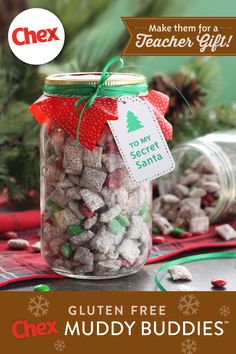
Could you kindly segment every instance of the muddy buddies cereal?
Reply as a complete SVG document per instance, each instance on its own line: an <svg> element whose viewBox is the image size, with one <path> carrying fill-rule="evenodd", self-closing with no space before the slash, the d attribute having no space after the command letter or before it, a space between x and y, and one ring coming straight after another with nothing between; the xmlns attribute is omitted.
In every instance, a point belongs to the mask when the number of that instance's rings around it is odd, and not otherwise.
<svg viewBox="0 0 236 354"><path fill-rule="evenodd" d="M185 266L180 265L176 265L168 268L168 272L173 280L175 281L180 280L192 280L192 276L190 272Z"/></svg>
<svg viewBox="0 0 236 354"><path fill-rule="evenodd" d="M202 156L196 158L191 164L186 166L186 167L179 176L174 172L175 176L178 180L169 181L168 188L167 186L165 178L159 180L159 185L161 192L161 196L154 200L153 217L153 221L154 225L160 228L162 234L171 234L173 229L180 228L183 230L190 231L193 235L207 232L210 224L210 219L215 212L219 197L220 181L216 170L211 166L210 161L206 162L206 157Z"/></svg>
<svg viewBox="0 0 236 354"><path fill-rule="evenodd" d="M41 245L43 254L46 261L56 272L73 277L97 278L117 277L136 272L146 261L150 248L151 241L150 232L150 225L151 187L149 183L140 186L136 185L131 181L109 129L106 130L106 134L98 144L91 152L84 147L76 145L75 141L71 140L62 129L52 126L49 131L45 131L43 135L45 149L42 156L43 164L42 175L44 208L42 216L43 228ZM56 161L63 161L60 165ZM110 153L112 143L113 149Z"/></svg>
<svg viewBox="0 0 236 354"><path fill-rule="evenodd" d="M186 234L191 235L206 233L209 229L210 224L221 221L227 218L235 218L236 212L236 172L235 168L236 154L236 135L235 131L213 133L189 142L174 149L173 153L176 163L176 168L174 172L158 179L158 184L160 196L154 200L153 207L153 220L154 226L159 227L162 234L172 233L178 236ZM226 241L235 231L225 227L221 227L217 233ZM179 228L183 231L175 234L175 232Z"/></svg>

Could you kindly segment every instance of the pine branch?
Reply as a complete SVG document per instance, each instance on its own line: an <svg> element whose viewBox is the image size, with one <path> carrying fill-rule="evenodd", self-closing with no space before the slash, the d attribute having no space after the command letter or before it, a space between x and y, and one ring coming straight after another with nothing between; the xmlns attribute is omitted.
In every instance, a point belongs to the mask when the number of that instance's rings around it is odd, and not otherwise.
<svg viewBox="0 0 236 354"><path fill-rule="evenodd" d="M28 113L28 104L20 102L9 103L6 113L0 122L1 139L0 140L0 189L7 187L14 191L18 190L18 194L22 194L21 190L34 188L39 189L39 168L38 164L39 160L39 126Z"/></svg>
<svg viewBox="0 0 236 354"><path fill-rule="evenodd" d="M7 58L6 52L3 46L0 49L0 88L1 86L0 95L0 119L6 110L8 103L9 103L17 89L19 85L15 82L14 77L14 68L11 67L11 63Z"/></svg>
<svg viewBox="0 0 236 354"><path fill-rule="evenodd" d="M28 7L38 7L46 9L54 13L61 21L65 29L66 37L65 48L76 35L80 32L82 28L86 27L90 27L94 22L95 18L101 14L107 7L111 1L109 0L67 0L59 1L37 0L28 0ZM57 57L56 62L60 62L62 58L61 54Z"/></svg>
<svg viewBox="0 0 236 354"><path fill-rule="evenodd" d="M221 79L220 74L219 68L215 58L211 57L195 57L180 68L181 72L185 73L189 80L195 78L201 86L204 91L209 95L210 94L207 98L209 104L209 98L211 99L218 93L220 86Z"/></svg>
<svg viewBox="0 0 236 354"><path fill-rule="evenodd" d="M154 0L135 0L131 1L123 0L117 1L110 1L109 4L101 14L94 20L91 26L91 22L80 32L78 33L67 47L63 54L63 59L55 69L55 63L53 63L53 71L63 72L65 65L68 69L71 65L72 71L92 71L101 70L107 60L112 56L120 54L128 38L128 34L122 21L120 16L129 16L162 15L166 6L174 0L170 0L162 1L160 6L150 7L157 2ZM50 66L40 68L43 73L46 69L47 74L50 72ZM130 62L128 58L126 62Z"/></svg>

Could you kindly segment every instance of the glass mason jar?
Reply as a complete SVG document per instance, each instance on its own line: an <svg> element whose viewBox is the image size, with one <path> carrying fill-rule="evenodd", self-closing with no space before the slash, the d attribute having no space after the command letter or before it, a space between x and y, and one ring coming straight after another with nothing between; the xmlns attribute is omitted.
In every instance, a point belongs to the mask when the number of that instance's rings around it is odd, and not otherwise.
<svg viewBox="0 0 236 354"><path fill-rule="evenodd" d="M159 190L161 195L173 192L177 194L188 189L194 196L194 190L196 195L203 191L201 202L201 208L205 214L210 218L211 223L222 221L224 219L230 219L236 216L236 130L227 131L211 133L178 146L172 151L176 164L176 168L174 172L159 179L158 184Z"/></svg>
<svg viewBox="0 0 236 354"><path fill-rule="evenodd" d="M136 185L130 178L108 124L105 124L96 147L91 151L81 145L76 144L75 139L70 137L66 131L53 122L52 124L43 124L41 130L41 222L42 232L41 241L43 257L47 263L55 272L69 277L87 279L98 279L122 277L137 272L146 262L151 246L151 214L152 192L151 183ZM138 75L129 76L125 79L129 81L129 86L144 78ZM60 82L64 84L69 82L68 76L60 75ZM83 83L89 83L90 76L83 75ZM117 84L108 79L106 84L111 85ZM77 74L73 74L73 84ZM126 78L124 74L120 74L122 79ZM46 80L50 85L50 76ZM66 102L67 98L62 98Z"/></svg>

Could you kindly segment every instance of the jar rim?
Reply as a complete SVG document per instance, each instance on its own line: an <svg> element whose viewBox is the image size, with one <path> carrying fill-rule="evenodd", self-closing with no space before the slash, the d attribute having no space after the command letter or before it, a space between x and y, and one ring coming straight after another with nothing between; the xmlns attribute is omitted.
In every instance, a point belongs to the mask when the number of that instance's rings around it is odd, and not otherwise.
<svg viewBox="0 0 236 354"><path fill-rule="evenodd" d="M96 85L99 81L101 77L102 72L76 72L74 73L64 73L51 75L47 76L45 80L45 84L50 85L64 85L83 84ZM111 73L111 74L104 83L104 86L121 86L134 85L144 83L146 83L146 77L140 74L130 73Z"/></svg>

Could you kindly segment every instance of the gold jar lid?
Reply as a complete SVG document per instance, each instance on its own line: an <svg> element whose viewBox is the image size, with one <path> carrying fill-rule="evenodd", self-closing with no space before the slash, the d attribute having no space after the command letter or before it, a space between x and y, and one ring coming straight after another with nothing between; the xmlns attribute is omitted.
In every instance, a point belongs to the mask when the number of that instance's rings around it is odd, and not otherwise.
<svg viewBox="0 0 236 354"><path fill-rule="evenodd" d="M66 85L81 84L85 84L96 85L99 81L101 77L101 72L80 72L76 73L67 73L52 75L48 76L45 80L46 85ZM146 83L146 79L143 75L130 73L112 73L110 77L105 81L104 86L122 86L133 85L137 84Z"/></svg>

